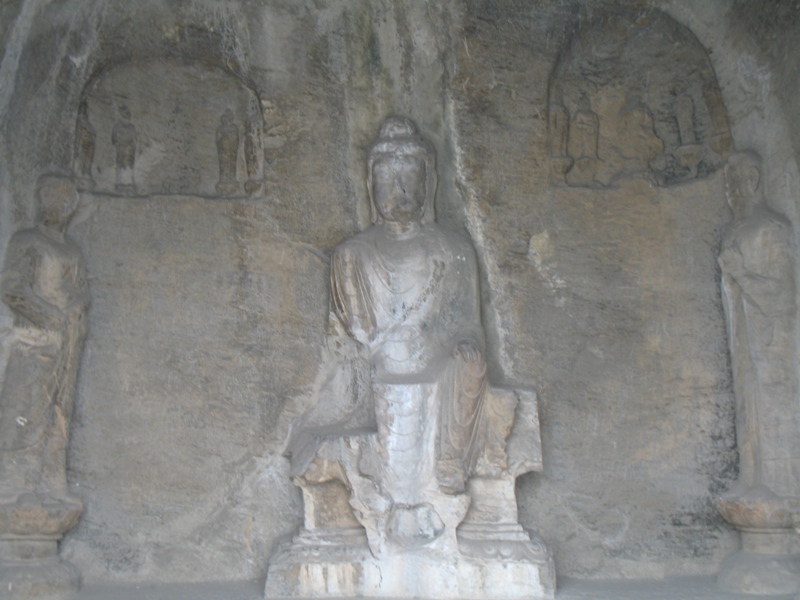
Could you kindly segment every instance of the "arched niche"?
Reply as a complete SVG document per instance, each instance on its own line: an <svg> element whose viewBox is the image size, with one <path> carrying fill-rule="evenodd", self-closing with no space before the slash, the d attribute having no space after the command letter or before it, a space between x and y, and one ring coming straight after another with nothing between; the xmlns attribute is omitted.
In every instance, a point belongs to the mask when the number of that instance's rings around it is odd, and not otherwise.
<svg viewBox="0 0 800 600"><path fill-rule="evenodd" d="M718 163L690 178L658 176L648 160L631 166L620 159L610 179L570 184L556 168L561 158L571 161L569 136L584 93L597 123L597 159L607 161L617 153L635 157L624 141L664 144L658 156L677 146L677 136L670 80L691 75L697 145L731 144L723 105L719 102L721 137L716 139L702 83L716 84L706 50L687 28L660 11L561 2L511 9L475 5L465 18L465 40L453 72L453 123L462 152L460 176L468 203L467 226L476 236L491 291L485 322L494 320L500 365L510 381L531 381L539 393L545 472L519 481L519 509L525 526L537 530L553 546L560 576L639 576L651 569L670 574L712 573L737 541L713 505L713 496L728 485L736 458L725 327L718 286L717 249L729 220ZM567 118L564 139L557 136L557 104ZM637 138L617 129L622 111ZM591 131L592 114L581 124Z"/></svg>
<svg viewBox="0 0 800 600"><path fill-rule="evenodd" d="M71 445L80 488L101 490L90 497L95 521L80 525L66 542L87 579L115 574L130 580L152 577L203 580L211 563L220 577L258 577L273 540L296 520L290 479L279 476L282 458L264 459L286 432L275 429L288 398L299 395L313 378L326 326L329 276L326 251L353 229L352 207L337 145L336 110L328 109L329 90L315 80L295 79L293 90L279 89L271 72L239 70L210 44L181 58L177 49L158 47L133 60L103 57L103 66L84 88L86 118L95 143L90 174L95 185L83 187L82 211L72 223L71 234L80 241L91 282L90 338L84 354ZM122 103L129 109L137 140L133 192L116 191L115 148L111 140ZM235 167L240 192L220 195L216 132L223 112L231 110L240 135ZM264 148L255 147L269 159L269 183L247 198L245 121L258 108L255 131L264 133ZM241 523L251 523L252 545L241 545ZM208 531L200 559L195 531ZM264 491L264 460L269 461L269 489ZM75 172L80 174L80 153L76 153ZM125 532L136 529L135 540Z"/></svg>
<svg viewBox="0 0 800 600"><path fill-rule="evenodd" d="M75 152L75 172L83 187L97 192L131 196L166 195L197 195L207 197L240 196L260 192L264 173L263 147L262 143L263 123L259 95L243 79L218 66L203 61L187 62L161 58L142 62L124 62L98 75L84 89L76 127ZM129 155L120 175L120 162L125 163L120 153ZM227 167L228 177L221 174Z"/></svg>
<svg viewBox="0 0 800 600"><path fill-rule="evenodd" d="M706 51L690 31L659 10L591 9L574 33L551 73L548 93L549 143L552 169L557 180L564 179L568 185L579 187L607 187L631 178L645 177L660 185L707 177L720 167L730 152L732 143L727 115L718 83Z"/></svg>

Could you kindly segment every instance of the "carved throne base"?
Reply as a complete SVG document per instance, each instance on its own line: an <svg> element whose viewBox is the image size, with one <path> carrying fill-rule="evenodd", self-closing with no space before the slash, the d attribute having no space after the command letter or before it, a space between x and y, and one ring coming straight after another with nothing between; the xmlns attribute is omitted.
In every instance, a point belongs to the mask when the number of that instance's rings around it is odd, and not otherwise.
<svg viewBox="0 0 800 600"><path fill-rule="evenodd" d="M461 598L530 599L552 599L555 592L555 579L552 559L543 544L533 540L519 526L518 530L497 532L501 537L487 538L488 531L470 532L459 536L459 546L464 548L456 555L444 557L441 553L419 549L376 558L368 550L366 534L346 540L342 537L325 539L302 532L275 554L270 562L264 598L306 597Z"/></svg>
<svg viewBox="0 0 800 600"><path fill-rule="evenodd" d="M64 533L76 524L83 509L81 500L42 498L29 493L19 497L16 502L0 504L0 589L4 597L16 599L59 599L68 598L78 589L80 582L80 573L74 566L58 557L58 542Z"/></svg>
<svg viewBox="0 0 800 600"><path fill-rule="evenodd" d="M451 522L437 540L416 547L391 545L379 556L374 556L369 547L366 531L353 517L342 519L349 492L340 482L328 481L313 484L307 479L297 480L303 489L306 511L306 526L290 541L279 548L270 559L264 598L301 597L464 598L517 599L552 599L555 594L555 572L552 558L542 539L527 532L517 521L514 476L507 474L497 479L475 478L468 483L472 504L465 518L457 528L451 544L445 541L455 525ZM313 472L326 473L326 463L319 462Z"/></svg>
<svg viewBox="0 0 800 600"><path fill-rule="evenodd" d="M488 388L486 406L488 423L486 445L472 476L466 483L466 493L425 490L415 506L395 503L380 492L380 445L374 431L342 436L325 431L293 449L294 482L303 492L304 524L299 534L279 548L270 559L264 598L299 597L348 598L356 597L401 598L545 600L554 598L556 581L552 557L539 537L528 533L519 523L514 482L521 473L541 470L541 452L536 395L531 391Z"/></svg>
<svg viewBox="0 0 800 600"><path fill-rule="evenodd" d="M800 527L800 499L777 496L764 486L760 486L724 496L718 500L717 505L724 518L741 531L742 548L725 560L719 572L717 581L720 587L733 592L766 595L780 595L800 592L800 536L795 528Z"/></svg>

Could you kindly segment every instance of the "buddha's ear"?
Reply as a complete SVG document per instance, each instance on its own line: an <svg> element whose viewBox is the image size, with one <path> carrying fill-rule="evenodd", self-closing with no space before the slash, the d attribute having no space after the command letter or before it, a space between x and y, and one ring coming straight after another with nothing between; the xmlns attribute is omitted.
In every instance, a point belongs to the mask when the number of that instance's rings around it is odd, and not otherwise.
<svg viewBox="0 0 800 600"><path fill-rule="evenodd" d="M426 223L433 223L435 220L435 198L438 179L436 171L435 162L434 158L427 158L424 162L426 173L426 182L425 180L426 190L424 212L421 220Z"/></svg>
<svg viewBox="0 0 800 600"><path fill-rule="evenodd" d="M758 191L761 179L761 172L757 165L747 165L746 169L743 175L743 179L747 187L747 191L754 195L756 191Z"/></svg>
<svg viewBox="0 0 800 600"><path fill-rule="evenodd" d="M380 214L378 212L374 197L373 174L373 169L374 161L370 159L367 163L366 184L367 184L368 198L370 206L370 220L373 225L378 222L380 218Z"/></svg>

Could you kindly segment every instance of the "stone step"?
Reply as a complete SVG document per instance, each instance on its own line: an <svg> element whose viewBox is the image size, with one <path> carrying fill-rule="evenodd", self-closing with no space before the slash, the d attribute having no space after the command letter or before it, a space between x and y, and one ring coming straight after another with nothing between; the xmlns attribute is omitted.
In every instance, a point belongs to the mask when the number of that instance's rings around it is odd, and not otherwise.
<svg viewBox="0 0 800 600"><path fill-rule="evenodd" d="M692 577L661 580L609 581L559 579L556 600L752 600L757 597L730 593L718 590L713 577ZM262 600L263 582L210 583L170 584L85 584L75 600ZM800 600L800 596L771 596L768 600Z"/></svg>

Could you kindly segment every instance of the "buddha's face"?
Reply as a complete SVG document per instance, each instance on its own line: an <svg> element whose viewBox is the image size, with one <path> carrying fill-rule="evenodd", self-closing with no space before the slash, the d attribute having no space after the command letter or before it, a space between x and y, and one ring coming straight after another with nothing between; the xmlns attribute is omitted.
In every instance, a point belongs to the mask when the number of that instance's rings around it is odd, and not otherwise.
<svg viewBox="0 0 800 600"><path fill-rule="evenodd" d="M390 222L408 223L420 221L424 213L425 201L425 189L426 171L424 162L417 156L397 156L383 157L374 163L372 171L374 200L378 211L385 221Z"/></svg>
<svg viewBox="0 0 800 600"><path fill-rule="evenodd" d="M64 231L69 223L77 205L78 199L77 191L71 181L65 180L53 183L49 183L38 190L38 219L44 226L57 231Z"/></svg>

